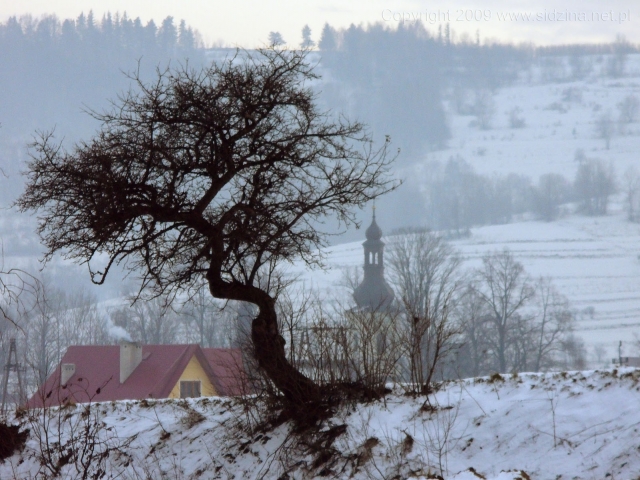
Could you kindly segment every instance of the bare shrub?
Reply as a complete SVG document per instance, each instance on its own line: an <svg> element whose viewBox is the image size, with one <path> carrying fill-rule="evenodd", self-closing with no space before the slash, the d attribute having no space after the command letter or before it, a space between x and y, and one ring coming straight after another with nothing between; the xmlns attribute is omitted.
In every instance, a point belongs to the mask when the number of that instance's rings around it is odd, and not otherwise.
<svg viewBox="0 0 640 480"><path fill-rule="evenodd" d="M37 475L46 478L55 478L100 479L106 477L109 467L112 474L124 471L126 460L128 456L127 449L134 438L120 440L113 428L105 424L101 417L100 406L90 403L81 404L67 403L59 407L38 408L25 412L26 420L37 446L34 450L28 451L38 462L39 468ZM118 457L121 467L109 461L112 457Z"/></svg>

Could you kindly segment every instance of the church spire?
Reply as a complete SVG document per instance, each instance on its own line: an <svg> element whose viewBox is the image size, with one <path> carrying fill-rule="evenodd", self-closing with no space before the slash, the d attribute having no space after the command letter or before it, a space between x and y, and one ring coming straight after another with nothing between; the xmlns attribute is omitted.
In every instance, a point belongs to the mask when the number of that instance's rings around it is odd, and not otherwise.
<svg viewBox="0 0 640 480"><path fill-rule="evenodd" d="M384 264L383 260L384 242L381 240L383 233L376 221L375 210L374 206L372 218L372 222L365 232L366 240L363 244L364 252L364 278L362 282L354 291L354 298L358 307L374 310L387 309L395 297L393 291L384 278Z"/></svg>

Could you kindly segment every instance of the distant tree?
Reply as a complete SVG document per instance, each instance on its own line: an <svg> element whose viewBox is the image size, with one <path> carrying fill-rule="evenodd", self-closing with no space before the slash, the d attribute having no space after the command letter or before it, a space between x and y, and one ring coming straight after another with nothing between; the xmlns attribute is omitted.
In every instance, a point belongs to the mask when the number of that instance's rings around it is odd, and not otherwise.
<svg viewBox="0 0 640 480"><path fill-rule="evenodd" d="M119 324L131 335L132 339L143 344L149 344L156 345L177 343L180 339L178 335L180 331L180 325L178 316L164 298L157 297L143 302L135 302L131 307L124 307L123 315L120 317L128 319L126 325ZM133 302L134 298L128 299Z"/></svg>
<svg viewBox="0 0 640 480"><path fill-rule="evenodd" d="M194 31L189 27L187 27L185 20L181 20L178 30L178 37L177 42L179 47L184 50L191 50L196 48L196 35Z"/></svg>
<svg viewBox="0 0 640 480"><path fill-rule="evenodd" d="M181 315L180 321L181 327L184 332L181 336L189 343L197 343L204 347L229 348L234 340L235 332L233 326L235 322L234 317L237 313L229 306L215 300L208 291L207 285L201 285L188 299L181 307L178 313Z"/></svg>
<svg viewBox="0 0 640 480"><path fill-rule="evenodd" d="M268 40L269 46L274 47L280 46L285 44L286 43L283 37L280 32L275 31L271 31L268 36Z"/></svg>
<svg viewBox="0 0 640 480"><path fill-rule="evenodd" d="M572 331L574 316L570 308L568 299L558 291L549 278L542 277L536 284L536 304L532 321L532 336L531 340L532 354L532 362L524 366L521 370L530 369L537 372L551 368L557 360L559 351L563 350L568 334Z"/></svg>
<svg viewBox="0 0 640 480"><path fill-rule="evenodd" d="M509 112L509 124L510 128L515 129L524 128L526 124L524 117L522 115L522 109L519 107L513 107Z"/></svg>
<svg viewBox="0 0 640 480"><path fill-rule="evenodd" d="M165 51L171 51L177 45L178 39L178 31L173 22L173 16L169 16L164 19L158 32L158 39L160 47Z"/></svg>
<svg viewBox="0 0 640 480"><path fill-rule="evenodd" d="M311 39L311 30L309 26L305 25L302 30L302 38L301 47L305 49L312 48L315 46L315 42Z"/></svg>
<svg viewBox="0 0 640 480"><path fill-rule="evenodd" d="M618 35L615 42L612 45L612 53L608 56L606 66L606 73L611 77L616 78L623 77L628 58L628 53L634 50L632 46L623 35Z"/></svg>
<svg viewBox="0 0 640 480"><path fill-rule="evenodd" d="M574 86L570 87L562 89L562 101L567 102L577 103L581 103L583 98L583 92L581 88Z"/></svg>
<svg viewBox="0 0 640 480"><path fill-rule="evenodd" d="M595 159L585 159L579 165L574 182L574 189L577 199L580 203L579 207L581 211L589 215L606 215L610 196L616 192L616 188L615 173L612 165L606 166L601 160Z"/></svg>
<svg viewBox="0 0 640 480"><path fill-rule="evenodd" d="M455 340L459 330L450 314L460 282L458 277L461 260L452 247L439 236L429 231L403 230L397 232L396 241L390 246L387 256L387 263L391 282L397 292L404 315L399 320L398 331L403 357L408 360L404 377L417 387L417 391L428 393L437 373L442 373L444 360L451 355L457 346Z"/></svg>
<svg viewBox="0 0 640 480"><path fill-rule="evenodd" d="M640 174L635 166L630 166L625 172L623 179L623 186L624 202L628 220L634 222L640 221Z"/></svg>
<svg viewBox="0 0 640 480"><path fill-rule="evenodd" d="M584 370L587 366L587 351L583 339L573 334L568 334L562 341L562 350L561 361L559 367L565 370Z"/></svg>
<svg viewBox="0 0 640 480"><path fill-rule="evenodd" d="M569 65L571 69L571 75L573 79L578 80L583 79L589 75L593 68L591 57L584 53L575 52L569 56Z"/></svg>
<svg viewBox="0 0 640 480"><path fill-rule="evenodd" d="M544 56L540 58L540 68L543 79L548 82L558 82L565 81L567 75L563 58L555 55L550 55L548 56Z"/></svg>
<svg viewBox="0 0 640 480"><path fill-rule="evenodd" d="M46 280L39 280L29 309L21 314L21 327L25 336L25 354L27 363L35 377L35 385L39 386L45 380L59 362L69 345L100 345L107 344L112 340L103 316L98 310L96 297L83 290L66 291L56 287Z"/></svg>
<svg viewBox="0 0 640 480"><path fill-rule="evenodd" d="M335 51L338 46L337 37L336 39L337 34L334 28L327 23L326 22L321 33L321 37L318 45L321 51Z"/></svg>
<svg viewBox="0 0 640 480"><path fill-rule="evenodd" d="M630 94L625 97L618 105L619 113L619 122L625 124L632 123L636 121L640 112L640 101L636 95Z"/></svg>
<svg viewBox="0 0 640 480"><path fill-rule="evenodd" d="M319 263L318 249L325 244L326 235L315 226L330 216L347 225L355 221L352 209L396 187L387 172L391 161L385 144L376 151L362 124L333 118L319 111L308 83L318 77L306 62L305 52L268 49L257 53L239 52L237 57L199 71L183 68L161 72L150 85L136 78L138 89L123 96L111 111L93 114L103 124L97 136L67 152L47 133L33 143L25 191L16 203L20 210L40 212L39 233L47 249L46 260L58 252L89 266L92 280L100 285L116 263L140 275L142 286L151 288L154 295L171 297L182 291L191 291L206 282L212 297L253 303L258 309L251 332L255 358L293 410L303 414L322 397L319 387L288 363L270 285L279 262L300 258L311 265Z"/></svg>
<svg viewBox="0 0 640 480"><path fill-rule="evenodd" d="M501 372L507 372L513 361L509 357L514 336L517 331L518 323L524 321L522 317L526 314L524 308L535 295L535 288L521 263L516 261L513 255L508 249L498 252L488 253L482 258L483 265L477 271L478 282L476 292L486 305L488 311L490 326L489 344L496 363L497 369Z"/></svg>
<svg viewBox="0 0 640 480"><path fill-rule="evenodd" d="M595 128L597 136L605 140L606 149L609 150L610 146L611 140L615 134L616 126L614 121L610 112L604 112L596 118Z"/></svg>
<svg viewBox="0 0 640 480"><path fill-rule="evenodd" d="M473 110L477 120L478 125L481 129L486 130L490 129L495 112L495 104L492 93L488 90L478 90L476 93L476 98Z"/></svg>
<svg viewBox="0 0 640 480"><path fill-rule="evenodd" d="M540 219L547 221L553 221L558 217L560 205L569 200L571 186L565 177L559 174L548 173L540 176L537 187L533 190L533 211L538 215Z"/></svg>
<svg viewBox="0 0 640 480"><path fill-rule="evenodd" d="M458 375L463 378L468 376L477 377L495 371L495 362L489 353L492 348L490 342L492 331L492 324L491 315L488 304L479 293L479 284L470 281L462 292L456 303L456 307L454 311L456 322L460 329L460 352L457 359L456 368Z"/></svg>

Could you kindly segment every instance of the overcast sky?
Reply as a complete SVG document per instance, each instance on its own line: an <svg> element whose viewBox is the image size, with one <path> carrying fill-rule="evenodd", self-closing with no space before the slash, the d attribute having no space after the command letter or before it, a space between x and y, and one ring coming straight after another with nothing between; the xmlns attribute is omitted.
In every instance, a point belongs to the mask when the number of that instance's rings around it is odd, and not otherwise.
<svg viewBox="0 0 640 480"><path fill-rule="evenodd" d="M436 30L438 23L449 23L458 37L465 33L475 39L478 30L481 40L494 39L541 44L611 41L621 34L634 43L640 43L640 0L579 1L575 0L501 1L491 0L459 2L448 2L441 0L420 1L358 0L348 2L333 0L239 0L229 1L205 0L67 0L22 0L18 2L0 0L0 20L5 21L9 16L55 14L60 18L75 18L82 12L93 10L98 19L107 11L125 13L132 17L139 17L145 22L153 18L157 23L167 16L173 16L178 22L181 18L200 31L208 45L221 42L228 46L254 47L266 43L269 31L279 31L290 45L297 45L300 41L302 27L308 23L312 30L312 36L316 41L325 22L337 27L381 22L396 27L400 21L414 21L418 17L430 29Z"/></svg>

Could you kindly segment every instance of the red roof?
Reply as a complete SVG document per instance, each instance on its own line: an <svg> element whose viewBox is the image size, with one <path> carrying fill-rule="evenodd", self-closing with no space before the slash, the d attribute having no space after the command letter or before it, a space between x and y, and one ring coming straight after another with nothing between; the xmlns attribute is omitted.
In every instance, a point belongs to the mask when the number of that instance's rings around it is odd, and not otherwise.
<svg viewBox="0 0 640 480"><path fill-rule="evenodd" d="M120 384L120 346L70 346L56 369L49 377L45 383L31 398L26 405L30 408L58 405L71 400L78 403L131 399L158 398L167 398L192 357L196 357L220 396L238 395L244 393L242 356L239 349L225 349L203 348L195 344L189 345L142 345L142 360L125 381ZM75 373L69 379L65 386L60 386L61 364L75 364Z"/></svg>

